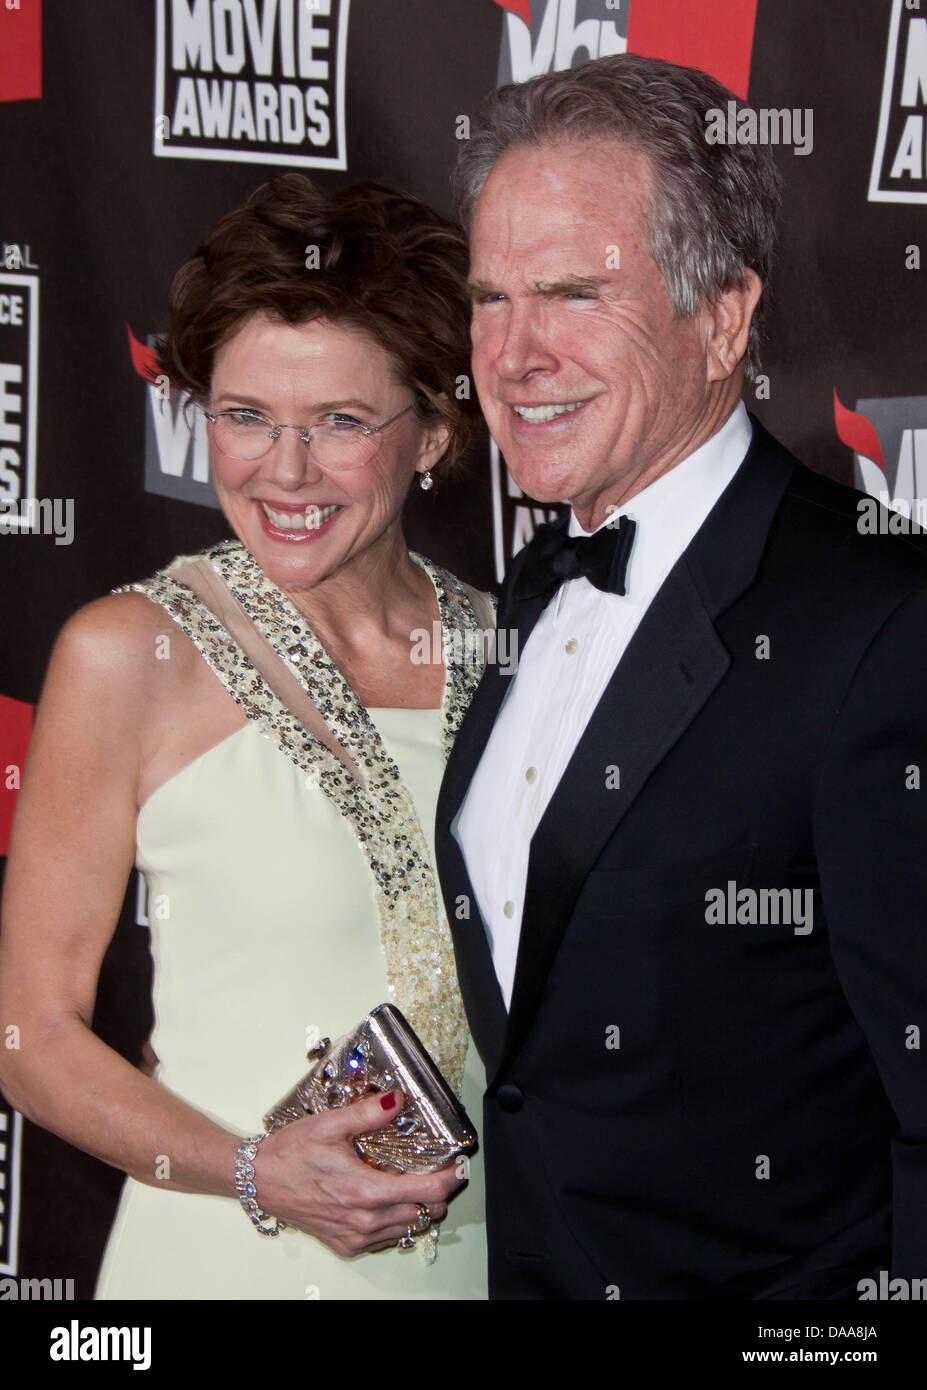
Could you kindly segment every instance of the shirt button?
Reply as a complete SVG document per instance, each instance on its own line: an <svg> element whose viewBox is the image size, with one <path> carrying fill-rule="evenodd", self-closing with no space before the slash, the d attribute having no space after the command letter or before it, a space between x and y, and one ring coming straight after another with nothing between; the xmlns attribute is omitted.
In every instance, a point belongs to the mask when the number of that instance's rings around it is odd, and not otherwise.
<svg viewBox="0 0 927 1390"><path fill-rule="evenodd" d="M506 917L510 918L514 915L515 909L515 904L511 899L505 902L503 910Z"/></svg>
<svg viewBox="0 0 927 1390"><path fill-rule="evenodd" d="M571 655L576 653L579 648L579 640L574 637L569 639L565 644L564 649L567 655Z"/></svg>
<svg viewBox="0 0 927 1390"><path fill-rule="evenodd" d="M526 770L525 775L526 781L532 784L537 781L538 775L538 769L532 765Z"/></svg>

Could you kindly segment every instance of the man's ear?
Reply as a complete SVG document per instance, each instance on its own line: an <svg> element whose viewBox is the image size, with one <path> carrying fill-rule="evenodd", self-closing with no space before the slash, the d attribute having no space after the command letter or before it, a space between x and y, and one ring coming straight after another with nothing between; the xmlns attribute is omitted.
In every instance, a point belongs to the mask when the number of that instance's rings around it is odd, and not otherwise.
<svg viewBox="0 0 927 1390"><path fill-rule="evenodd" d="M743 284L727 290L708 306L707 381L721 381L731 376L746 354L750 329L755 309L763 291L763 284L754 270L745 267Z"/></svg>

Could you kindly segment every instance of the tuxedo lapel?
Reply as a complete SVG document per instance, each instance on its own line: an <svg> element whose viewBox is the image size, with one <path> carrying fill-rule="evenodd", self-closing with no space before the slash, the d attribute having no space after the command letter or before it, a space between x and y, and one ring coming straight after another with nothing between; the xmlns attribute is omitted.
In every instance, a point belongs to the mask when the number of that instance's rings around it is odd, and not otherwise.
<svg viewBox="0 0 927 1390"><path fill-rule="evenodd" d="M535 1013L554 957L587 875L654 768L682 735L731 664L691 578L681 561L672 571L644 617L592 717L532 839L521 934L502 1064L517 1048Z"/></svg>
<svg viewBox="0 0 927 1390"><path fill-rule="evenodd" d="M454 945L458 978L473 1039L488 1071L497 1066L505 1030L506 1010L493 965L485 924L481 916L463 855L452 827L511 680L500 672L498 665L488 665L461 725L448 761L438 799L435 830L436 850L448 918Z"/></svg>
<svg viewBox="0 0 927 1390"><path fill-rule="evenodd" d="M792 471L792 458L754 422L754 439L746 461L652 602L603 694L533 837L512 999L500 1067L515 1053L533 1020L553 960L587 876L654 769L678 741L723 677L731 661L715 630L713 620L753 582L773 518ZM609 784L608 768L617 768L618 787Z"/></svg>

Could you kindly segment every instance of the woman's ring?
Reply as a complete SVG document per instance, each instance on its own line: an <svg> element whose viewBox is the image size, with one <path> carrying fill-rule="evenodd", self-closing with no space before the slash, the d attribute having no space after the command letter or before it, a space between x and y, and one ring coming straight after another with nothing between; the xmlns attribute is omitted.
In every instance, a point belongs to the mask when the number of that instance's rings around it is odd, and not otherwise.
<svg viewBox="0 0 927 1390"><path fill-rule="evenodd" d="M414 1229L415 1234L423 1234L429 1229L432 1223L432 1217L429 1209L427 1205L420 1203L415 1203L419 1216L419 1220Z"/></svg>

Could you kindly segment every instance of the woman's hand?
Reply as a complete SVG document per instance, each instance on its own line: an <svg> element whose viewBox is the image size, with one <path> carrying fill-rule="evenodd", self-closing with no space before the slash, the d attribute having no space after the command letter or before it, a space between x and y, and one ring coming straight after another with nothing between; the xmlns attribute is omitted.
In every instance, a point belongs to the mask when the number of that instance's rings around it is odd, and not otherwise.
<svg viewBox="0 0 927 1390"><path fill-rule="evenodd" d="M375 1169L358 1157L352 1143L355 1135L384 1127L397 1113L402 1091L393 1091L295 1121L279 1130L260 1145L254 1165L258 1201L262 1209L321 1241L339 1256L351 1256L395 1246L399 1239L422 1222L416 1203L426 1204L434 1224L445 1217L448 1200L464 1183L455 1164L427 1175L403 1174Z"/></svg>

